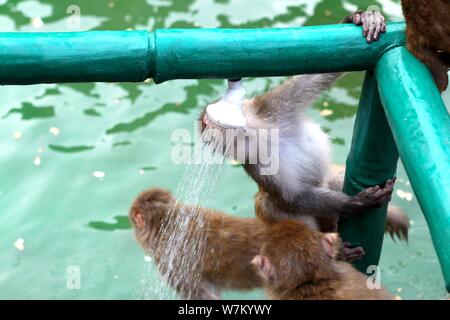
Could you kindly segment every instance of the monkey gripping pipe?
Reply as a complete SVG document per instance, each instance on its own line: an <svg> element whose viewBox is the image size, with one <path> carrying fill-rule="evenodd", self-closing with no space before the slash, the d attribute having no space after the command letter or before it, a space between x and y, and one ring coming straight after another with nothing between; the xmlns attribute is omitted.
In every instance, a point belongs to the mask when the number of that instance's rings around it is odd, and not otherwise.
<svg viewBox="0 0 450 320"><path fill-rule="evenodd" d="M375 74L368 72L363 89L362 99L356 120L352 146L348 160L344 191L352 195L364 186L377 184L394 174L399 153L429 226L434 245L444 273L447 289L450 290L450 183L449 116L428 70L405 49L405 23L390 23L385 34L378 41L368 45L362 37L360 28L349 24L278 29L176 29L149 31L97 31L74 33L0 33L0 85L19 85L43 83L82 82L140 82L152 77L156 83L174 79L197 79L214 78L233 79L262 76L286 76L295 74L375 70ZM369 256L357 267L364 272L371 263L378 264L385 220L385 207L356 219L349 219L341 224L342 235L355 243L364 243Z"/></svg>

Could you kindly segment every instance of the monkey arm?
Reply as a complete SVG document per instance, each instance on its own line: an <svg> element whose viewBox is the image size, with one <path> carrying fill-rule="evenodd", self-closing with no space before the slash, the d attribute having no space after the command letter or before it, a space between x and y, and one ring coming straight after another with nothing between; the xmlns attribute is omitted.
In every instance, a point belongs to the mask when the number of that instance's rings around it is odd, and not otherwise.
<svg viewBox="0 0 450 320"><path fill-rule="evenodd" d="M393 205L388 205L386 222L385 229L385 233L389 234L394 241L397 236L399 240L408 241L409 219L407 215L403 209L397 206ZM337 191L341 191L343 188L344 177L345 171L345 166L336 166L336 165L332 167L332 176L327 182L327 186L332 190Z"/></svg>
<svg viewBox="0 0 450 320"><path fill-rule="evenodd" d="M298 194L295 201L301 212L318 217L324 217L332 215L336 216L358 214L366 210L379 207L389 202L392 193L395 180L388 180L383 187L377 186L371 187L364 190L355 196L350 196L341 192L322 187L309 187Z"/></svg>
<svg viewBox="0 0 450 320"><path fill-rule="evenodd" d="M275 110L281 107L287 109L282 111L295 111L299 109L304 109L312 104L322 92L330 87L338 77L339 77L344 73L331 73L329 74L308 74L295 76L278 87L266 94L255 98L255 105L276 112Z"/></svg>
<svg viewBox="0 0 450 320"><path fill-rule="evenodd" d="M271 122L281 116L274 111L281 107L284 108L283 113L284 117L292 117L295 112L299 109L303 109L311 105L322 92L330 87L333 82L344 73L331 73L329 74L308 74L295 76L277 88L266 94L255 98L254 101L254 106L256 110L256 114L263 118L270 119ZM342 20L341 23L352 23L358 26L362 26L363 34L368 43L378 40L381 34L386 31L386 23L385 19L379 12L373 11L356 11Z"/></svg>

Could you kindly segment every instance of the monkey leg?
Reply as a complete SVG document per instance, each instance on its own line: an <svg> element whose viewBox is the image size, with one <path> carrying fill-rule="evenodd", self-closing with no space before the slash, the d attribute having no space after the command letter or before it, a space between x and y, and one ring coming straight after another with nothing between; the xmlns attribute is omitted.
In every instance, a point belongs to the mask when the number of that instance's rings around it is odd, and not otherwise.
<svg viewBox="0 0 450 320"><path fill-rule="evenodd" d="M442 54L430 48L421 46L414 43L408 43L408 48L411 52L414 55L426 65L430 70L432 74L438 88L440 92L445 91L448 86L449 81L447 71L448 73L449 64L446 64L446 57L445 53Z"/></svg>
<svg viewBox="0 0 450 320"><path fill-rule="evenodd" d="M408 241L408 232L410 223L408 217L401 207L394 206L389 206L388 208L386 224L385 229L385 233L388 233L395 242L395 236L397 236L399 240Z"/></svg>

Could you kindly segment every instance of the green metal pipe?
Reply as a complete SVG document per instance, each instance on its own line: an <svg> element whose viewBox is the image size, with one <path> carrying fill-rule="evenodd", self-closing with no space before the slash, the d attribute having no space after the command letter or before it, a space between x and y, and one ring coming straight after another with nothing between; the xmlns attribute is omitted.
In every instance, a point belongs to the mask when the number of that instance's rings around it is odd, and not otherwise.
<svg viewBox="0 0 450 320"><path fill-rule="evenodd" d="M101 81L106 82L139 82L152 77L157 82L175 79L220 78L235 78L257 76L281 76L305 73L364 70L374 66L383 53L391 48L405 43L404 23L390 23L386 34L378 41L368 45L362 35L361 28L348 24L276 29L179 29L157 30L153 32L141 31L96 31L72 33L0 33L0 85L22 84Z"/></svg>
<svg viewBox="0 0 450 320"><path fill-rule="evenodd" d="M356 116L352 141L351 149L347 159L343 191L350 195L354 195L366 188L375 185L381 184L395 175L399 155L380 100L377 82L372 72L368 71L365 78L358 111ZM384 235L387 206L381 208L370 210L358 216L341 218L339 222L339 233L344 241L349 241L354 246L362 246L366 253L362 259L355 262L354 266L365 274L369 266L378 265L380 257Z"/></svg>
<svg viewBox="0 0 450 320"><path fill-rule="evenodd" d="M450 116L437 89L429 70L404 47L399 47L391 50L384 55L377 64L375 70L382 103L402 160L414 191L428 224L436 252L440 261L446 283L447 291L450 291L450 145Z"/></svg>
<svg viewBox="0 0 450 320"><path fill-rule="evenodd" d="M90 32L64 33L0 33L0 85L6 85L48 83L73 82L119 82L144 81L148 76L150 68L149 51L149 37L147 31L94 31Z"/></svg>

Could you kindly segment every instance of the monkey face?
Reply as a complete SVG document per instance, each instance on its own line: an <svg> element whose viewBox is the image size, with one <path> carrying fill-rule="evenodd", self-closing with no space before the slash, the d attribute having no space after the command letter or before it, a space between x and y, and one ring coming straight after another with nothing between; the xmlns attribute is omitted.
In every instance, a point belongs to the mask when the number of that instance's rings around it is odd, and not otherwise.
<svg viewBox="0 0 450 320"><path fill-rule="evenodd" d="M200 128L202 136L202 142L211 148L214 152L218 152L228 158L246 166L251 166L256 169L255 174L259 176L270 176L278 174L279 164L279 130L276 128L269 128L257 122L254 117L250 116L252 114L249 110L252 106L248 103L244 105L243 113L247 123L246 127L231 128L233 127L225 127L215 122L209 120L208 115L205 109L200 115Z"/></svg>
<svg viewBox="0 0 450 320"><path fill-rule="evenodd" d="M151 242L158 232L164 219L168 214L170 210L170 204L172 200L172 196L170 192L166 190L154 188L141 193L134 202L130 210L129 216L134 227L137 240L145 247Z"/></svg>

